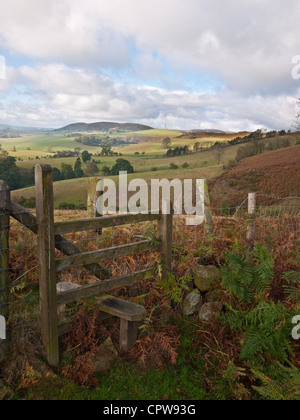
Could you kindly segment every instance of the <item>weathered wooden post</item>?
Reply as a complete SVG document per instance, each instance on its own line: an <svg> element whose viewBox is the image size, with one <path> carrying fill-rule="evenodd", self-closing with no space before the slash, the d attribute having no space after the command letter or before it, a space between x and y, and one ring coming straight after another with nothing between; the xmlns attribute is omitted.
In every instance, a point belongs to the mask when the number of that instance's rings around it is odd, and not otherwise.
<svg viewBox="0 0 300 420"><path fill-rule="evenodd" d="M104 214L98 213L97 208L97 201L99 197L103 194L99 191L97 191L97 186L99 182L103 181L101 178L97 177L90 177L88 180L88 191L87 208L87 212L88 218L91 218L100 217ZM95 231L100 235L102 234L102 228L101 230L100 228Z"/></svg>
<svg viewBox="0 0 300 420"><path fill-rule="evenodd" d="M98 183L102 180L98 177L90 177L88 180L88 188L87 209L87 214L88 218L92 218L96 217L101 216L97 211L96 204L98 199L100 195L100 192L97 192L97 187Z"/></svg>
<svg viewBox="0 0 300 420"><path fill-rule="evenodd" d="M10 186L4 181L0 181L0 303L1 331L2 333L0 337L0 362L4 359L7 349L7 345L5 339L7 339L6 327L6 323L9 316L9 240L10 218L8 211L10 204Z"/></svg>
<svg viewBox="0 0 300 420"><path fill-rule="evenodd" d="M49 365L53 366L57 366L59 362L58 325L58 313L57 302L56 279L55 256L54 216L53 201L53 189L52 168L48 165L37 165L35 170L36 190L36 204L38 231L39 276L41 313L41 321L42 339L44 344Z"/></svg>
<svg viewBox="0 0 300 420"><path fill-rule="evenodd" d="M162 201L162 212L161 217L158 223L158 237L160 241L161 245L161 253L163 268L163 275L162 273L163 278L166 278L168 272L171 272L172 266L172 247L173 225L173 206L167 201Z"/></svg>
<svg viewBox="0 0 300 420"><path fill-rule="evenodd" d="M255 228L256 230L255 218L257 202L257 193L249 193L248 198L248 213L251 219L251 223L249 227L248 226L247 239L250 241L254 241L255 237Z"/></svg>

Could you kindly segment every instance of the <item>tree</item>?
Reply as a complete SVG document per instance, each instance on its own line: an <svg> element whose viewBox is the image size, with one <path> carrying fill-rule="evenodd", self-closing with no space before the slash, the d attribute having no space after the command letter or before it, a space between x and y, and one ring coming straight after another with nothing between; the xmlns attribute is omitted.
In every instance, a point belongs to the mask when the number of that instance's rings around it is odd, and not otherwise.
<svg viewBox="0 0 300 420"><path fill-rule="evenodd" d="M76 178L82 178L84 174L83 170L82 169L82 162L80 158L78 156L78 158L75 163L74 168L74 173Z"/></svg>
<svg viewBox="0 0 300 420"><path fill-rule="evenodd" d="M85 174L89 176L92 176L97 174L99 170L97 164L93 161L89 163L88 163L86 168L85 170Z"/></svg>
<svg viewBox="0 0 300 420"><path fill-rule="evenodd" d="M76 156L79 157L80 156L81 148L80 147L76 147L75 150Z"/></svg>
<svg viewBox="0 0 300 420"><path fill-rule="evenodd" d="M220 164L221 161L225 153L225 147L220 144L220 145L216 147L215 151L215 155L217 159L218 164Z"/></svg>
<svg viewBox="0 0 300 420"><path fill-rule="evenodd" d="M114 154L112 150L112 147L110 146L103 146L102 149L101 155L106 156L112 156Z"/></svg>
<svg viewBox="0 0 300 420"><path fill-rule="evenodd" d="M112 172L111 170L112 169L107 166L104 166L102 169L102 174L105 176L110 176Z"/></svg>
<svg viewBox="0 0 300 420"><path fill-rule="evenodd" d="M90 162L92 158L92 153L91 155L88 151L83 151L81 157L82 157L82 161L86 164L89 160Z"/></svg>
<svg viewBox="0 0 300 420"><path fill-rule="evenodd" d="M300 131L300 97L298 98L297 99L298 112L295 118L294 125L293 123L294 128L298 131Z"/></svg>
<svg viewBox="0 0 300 420"><path fill-rule="evenodd" d="M134 170L132 166L128 160L122 159L118 159L116 162L116 163L112 169L112 175L119 175L119 172L123 171L129 173L134 173Z"/></svg>
<svg viewBox="0 0 300 420"><path fill-rule="evenodd" d="M171 143L172 143L170 138L169 137L165 137L167 138L163 139L162 143L162 147L165 149L167 149L171 147Z"/></svg>
<svg viewBox="0 0 300 420"><path fill-rule="evenodd" d="M63 179L67 180L68 179L73 179L75 178L75 174L73 169L72 166L64 163L62 163L61 168L61 172Z"/></svg>
<svg viewBox="0 0 300 420"><path fill-rule="evenodd" d="M52 172L53 178L53 180L54 182L59 181L63 179L63 177L60 170L58 168L54 167Z"/></svg>
<svg viewBox="0 0 300 420"><path fill-rule="evenodd" d="M194 151L195 152L199 151L200 147L200 142L196 142L194 145L194 149L193 147Z"/></svg>
<svg viewBox="0 0 300 420"><path fill-rule="evenodd" d="M9 157L4 154L0 156L0 179L5 181L10 185L11 189L16 189L21 187L22 185L22 177L19 169L16 164L16 159L13 157Z"/></svg>

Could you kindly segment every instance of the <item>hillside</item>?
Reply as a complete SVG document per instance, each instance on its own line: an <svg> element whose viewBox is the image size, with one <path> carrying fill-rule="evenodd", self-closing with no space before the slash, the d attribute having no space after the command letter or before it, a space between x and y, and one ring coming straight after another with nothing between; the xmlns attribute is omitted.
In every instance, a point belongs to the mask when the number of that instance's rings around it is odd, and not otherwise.
<svg viewBox="0 0 300 420"><path fill-rule="evenodd" d="M230 171L221 175L210 182L210 188L213 205L217 207L226 201L232 206L237 206L243 201L248 192L256 192L279 197L296 196L300 196L300 145L295 146L266 153L243 160L237 167Z"/></svg>
<svg viewBox="0 0 300 420"><path fill-rule="evenodd" d="M99 122L95 123L88 124L84 123L79 123L71 124L54 131L69 131L78 132L82 131L85 132L89 131L94 132L92 131L109 132L110 130L123 131L121 132L128 131L140 131L147 130L151 129L151 127L139 124L130 123L126 123L120 124L122 123L108 122Z"/></svg>
<svg viewBox="0 0 300 420"><path fill-rule="evenodd" d="M183 134L177 137L179 138L193 140L206 138L204 139L213 139L216 141L222 141L226 140L227 141L232 140L238 137L239 137L243 138L251 133L247 132L229 133L222 132L218 130L206 130L208 131L202 130L193 130L191 131Z"/></svg>

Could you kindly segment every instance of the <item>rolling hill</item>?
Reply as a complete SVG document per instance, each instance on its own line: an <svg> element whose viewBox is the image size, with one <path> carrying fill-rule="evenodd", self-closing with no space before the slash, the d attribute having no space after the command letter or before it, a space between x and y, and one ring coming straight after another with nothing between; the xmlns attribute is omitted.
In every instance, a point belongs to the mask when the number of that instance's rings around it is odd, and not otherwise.
<svg viewBox="0 0 300 420"><path fill-rule="evenodd" d="M152 129L151 127L144 125L132 123L126 123L104 122L99 122L93 123L88 124L84 123L76 123L68 125L54 131L59 132L63 132L67 131L72 132L82 132L80 131L86 132L91 131L89 132L97 131L104 132L108 132L111 130L115 129L116 131L120 131L124 132L129 131L131 132L136 131L140 131Z"/></svg>

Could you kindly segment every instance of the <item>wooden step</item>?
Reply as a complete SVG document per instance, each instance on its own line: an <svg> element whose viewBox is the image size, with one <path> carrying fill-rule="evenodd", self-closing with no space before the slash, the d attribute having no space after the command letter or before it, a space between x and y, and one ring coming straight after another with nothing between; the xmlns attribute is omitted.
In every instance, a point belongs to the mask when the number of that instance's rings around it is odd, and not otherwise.
<svg viewBox="0 0 300 420"><path fill-rule="evenodd" d="M101 300L98 305L100 310L109 314L131 322L140 321L142 320L146 313L146 309L142 306L134 303L117 298L109 296Z"/></svg>
<svg viewBox="0 0 300 420"><path fill-rule="evenodd" d="M120 335L119 344L121 349L126 352L130 350L135 344L138 337L138 330L140 322L146 314L146 310L143 306L127 301L117 298L109 296L101 300L98 305L101 311L120 318Z"/></svg>
<svg viewBox="0 0 300 420"><path fill-rule="evenodd" d="M146 310L143 306L124 300L111 296L104 296L99 300L98 307L105 317L114 316L120 318L120 348L124 351L130 350L134 345L137 339L139 323L146 314ZM57 283L57 290L58 294L73 290L80 288L76 283ZM64 334L67 330L71 322L69 321L59 324L60 334ZM59 305L59 314L65 311L65 305Z"/></svg>

